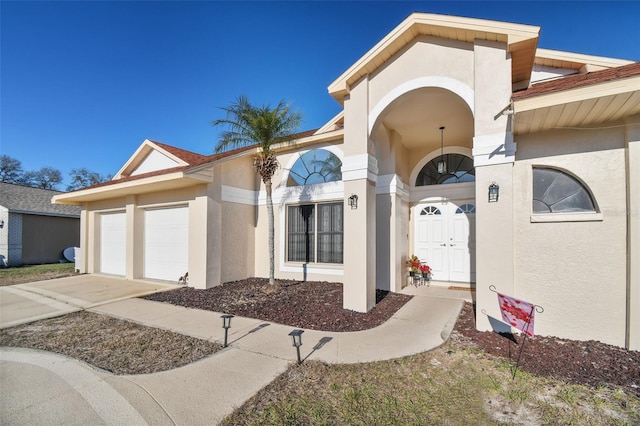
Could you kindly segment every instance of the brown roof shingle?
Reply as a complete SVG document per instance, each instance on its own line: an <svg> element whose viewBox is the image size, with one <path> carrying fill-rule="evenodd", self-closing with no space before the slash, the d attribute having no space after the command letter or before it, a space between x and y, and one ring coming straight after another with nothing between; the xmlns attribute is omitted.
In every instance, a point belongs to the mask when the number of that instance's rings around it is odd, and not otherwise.
<svg viewBox="0 0 640 426"><path fill-rule="evenodd" d="M256 148L256 145L247 146L223 152L218 154L206 155L199 154L156 141L151 140L149 141L188 163L188 165L175 167L132 176L125 176L118 179L103 182L87 187L80 189L83 190L90 189L112 185L125 182L133 181L150 177L189 170L191 168L233 156ZM319 129L315 129L298 133L291 136L291 140L311 136Z"/></svg>
<svg viewBox="0 0 640 426"><path fill-rule="evenodd" d="M534 84L527 89L513 93L512 97L515 101L543 95L555 92L561 91L623 79L635 76L640 75L640 62L614 68L583 74L576 74L554 80Z"/></svg>

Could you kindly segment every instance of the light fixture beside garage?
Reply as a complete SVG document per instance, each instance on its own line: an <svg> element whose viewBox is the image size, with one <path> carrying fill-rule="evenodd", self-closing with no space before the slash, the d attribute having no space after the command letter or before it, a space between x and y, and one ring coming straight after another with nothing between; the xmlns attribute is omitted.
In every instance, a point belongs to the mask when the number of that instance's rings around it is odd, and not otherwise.
<svg viewBox="0 0 640 426"><path fill-rule="evenodd" d="M437 164L437 169L439 174L445 174L447 171L447 166L443 151L443 135L445 127L441 125L440 129L441 135L441 153L440 158Z"/></svg>

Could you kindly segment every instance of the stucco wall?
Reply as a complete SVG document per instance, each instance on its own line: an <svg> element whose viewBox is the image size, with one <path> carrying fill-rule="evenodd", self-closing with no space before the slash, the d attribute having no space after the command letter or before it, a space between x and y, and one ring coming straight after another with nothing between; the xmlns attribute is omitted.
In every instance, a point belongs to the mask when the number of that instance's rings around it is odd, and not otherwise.
<svg viewBox="0 0 640 426"><path fill-rule="evenodd" d="M545 310L536 322L536 333L580 340L594 339L623 347L625 341L626 279L626 206L624 156L624 130L615 128L606 130L560 130L518 137L517 161L514 166L514 237L516 242L514 255L515 269L514 293L519 297L543 306ZM584 221L532 223L532 166L550 166L569 172L588 186L602 215L583 215Z"/></svg>
<svg viewBox="0 0 640 426"><path fill-rule="evenodd" d="M370 97L369 101L371 106L375 105L392 90L408 81L429 76L446 76L464 83L470 87L474 88L474 53L472 44L426 36L417 37L414 42L396 54L372 75L369 83ZM438 58L447 58L442 61Z"/></svg>
<svg viewBox="0 0 640 426"><path fill-rule="evenodd" d="M221 184L250 190L255 190L257 177L253 167L253 155L246 155L246 156L224 163L219 166L221 170Z"/></svg>
<svg viewBox="0 0 640 426"><path fill-rule="evenodd" d="M243 279L255 275L255 223L256 207L252 206L235 203L222 203L222 263L222 267L221 282L226 282Z"/></svg>

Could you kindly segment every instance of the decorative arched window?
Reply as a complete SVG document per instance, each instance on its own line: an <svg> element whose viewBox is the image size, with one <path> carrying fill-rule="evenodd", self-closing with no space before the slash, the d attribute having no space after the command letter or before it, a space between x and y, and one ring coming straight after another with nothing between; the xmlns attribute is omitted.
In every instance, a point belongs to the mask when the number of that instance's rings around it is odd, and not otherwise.
<svg viewBox="0 0 640 426"><path fill-rule="evenodd" d="M434 215L441 215L441 212L437 207L433 206L426 206L420 213L420 215L425 215L429 216Z"/></svg>
<svg viewBox="0 0 640 426"><path fill-rule="evenodd" d="M587 212L595 212L595 203L587 187L575 178L567 173L556 169L540 167L533 167L533 199L532 205L533 213L564 213Z"/></svg>
<svg viewBox="0 0 640 426"><path fill-rule="evenodd" d="M473 204L467 203L462 205L457 208L455 214L475 214L475 207Z"/></svg>
<svg viewBox="0 0 640 426"><path fill-rule="evenodd" d="M297 186L339 181L342 179L341 168L342 164L340 160L336 155L329 151L324 149L313 149L301 155L291 168L288 176L287 186Z"/></svg>
<svg viewBox="0 0 640 426"><path fill-rule="evenodd" d="M462 154L446 154L444 155L448 170L444 173L438 173L438 162L442 159L438 155L424 166L417 176L415 185L420 186L444 184L449 184L475 181L475 171L472 159Z"/></svg>

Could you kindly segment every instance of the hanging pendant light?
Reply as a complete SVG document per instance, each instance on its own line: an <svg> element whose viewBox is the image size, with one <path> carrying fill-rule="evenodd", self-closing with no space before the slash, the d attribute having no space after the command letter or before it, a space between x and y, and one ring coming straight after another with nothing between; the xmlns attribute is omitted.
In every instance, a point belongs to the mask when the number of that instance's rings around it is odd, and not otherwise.
<svg viewBox="0 0 640 426"><path fill-rule="evenodd" d="M437 164L437 169L439 174L443 174L447 173L447 166L443 151L443 133L445 128L446 127L442 126L438 129L440 129L441 135L441 153L440 158Z"/></svg>

